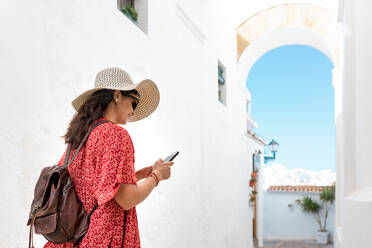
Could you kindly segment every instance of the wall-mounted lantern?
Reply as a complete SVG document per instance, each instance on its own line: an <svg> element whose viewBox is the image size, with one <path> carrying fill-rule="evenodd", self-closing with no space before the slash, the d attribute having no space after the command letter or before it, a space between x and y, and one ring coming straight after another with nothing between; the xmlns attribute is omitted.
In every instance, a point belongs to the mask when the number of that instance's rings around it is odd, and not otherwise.
<svg viewBox="0 0 372 248"><path fill-rule="evenodd" d="M264 156L264 163L266 164L268 161L275 160L276 156L276 152L278 151L279 143L277 142L273 139L272 140L268 145L270 150L273 155L274 156Z"/></svg>

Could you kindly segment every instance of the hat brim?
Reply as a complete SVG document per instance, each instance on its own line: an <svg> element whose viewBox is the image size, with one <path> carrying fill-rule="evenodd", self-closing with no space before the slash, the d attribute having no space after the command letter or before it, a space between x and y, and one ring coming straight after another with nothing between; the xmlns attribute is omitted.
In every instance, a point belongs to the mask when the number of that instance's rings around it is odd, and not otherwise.
<svg viewBox="0 0 372 248"><path fill-rule="evenodd" d="M158 88L154 82L150 79L146 79L137 84L134 84L129 86L124 89L116 89L119 90L131 90L136 89L139 94L139 102L135 110L133 115L127 121L131 122L137 121L145 118L154 112L158 106L160 100L160 96ZM77 112L80 108L93 93L98 90L104 89L106 88L95 88L86 91L77 97L72 101L72 105Z"/></svg>
<svg viewBox="0 0 372 248"><path fill-rule="evenodd" d="M160 98L160 96L159 91L157 86L153 81L149 79L146 79L136 85L135 89L137 90L140 96L139 97L139 102L137 106L134 111L134 114L127 120L130 122L138 121L147 117L155 111L159 104Z"/></svg>

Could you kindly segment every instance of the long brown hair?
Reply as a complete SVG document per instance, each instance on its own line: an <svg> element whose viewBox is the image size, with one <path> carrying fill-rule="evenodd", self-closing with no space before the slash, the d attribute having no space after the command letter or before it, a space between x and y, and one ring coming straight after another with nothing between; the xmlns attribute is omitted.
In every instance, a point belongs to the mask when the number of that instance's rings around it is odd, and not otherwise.
<svg viewBox="0 0 372 248"><path fill-rule="evenodd" d="M77 148L79 146L87 132L91 124L98 119L102 117L104 112L110 103L113 99L114 90L110 89L100 89L102 90L95 91L86 101L75 114L72 119L70 123L66 133L62 138L64 138L66 144L68 143L72 143L72 150ZM120 91L123 96L127 96L133 94L138 96L138 93L136 89L128 91Z"/></svg>

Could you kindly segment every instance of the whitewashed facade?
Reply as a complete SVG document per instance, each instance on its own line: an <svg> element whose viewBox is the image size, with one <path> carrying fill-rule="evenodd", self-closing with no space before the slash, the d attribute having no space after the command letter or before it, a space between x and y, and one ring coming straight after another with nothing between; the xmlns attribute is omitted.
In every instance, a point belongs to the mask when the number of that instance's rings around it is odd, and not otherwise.
<svg viewBox="0 0 372 248"><path fill-rule="evenodd" d="M251 66L264 52L282 45L295 44L311 45L327 54L334 63L335 117L337 128L337 188L335 248L368 248L372 241L371 221L372 169L369 165L369 142L372 138L371 125L371 91L369 61L372 51L370 47L372 37L369 11L372 5L369 1L318 0L296 1L242 0L226 1L166 0L161 2L138 0L140 8L146 16L140 16L140 26L135 25L117 9L116 3L102 0L78 1L38 1L13 0L0 2L0 65L1 71L0 90L3 113L0 124L1 152L0 216L3 223L0 227L0 247L25 247L27 240L26 223L33 187L41 168L57 162L65 147L59 136L63 135L73 114L70 101L80 93L93 85L94 76L97 71L108 66L119 66L131 72L136 80L149 77L156 81L161 93L161 102L158 110L148 119L125 126L132 136L136 151L136 165L138 169L175 150L181 150L173 171L173 178L159 187L138 209L142 247L252 247L252 212L248 207L249 177L251 170L251 154L263 146L246 135L247 118L245 108L249 94L244 85ZM238 57L237 29L244 22L264 10L288 3L310 4L330 11L338 31L332 40L324 33L320 22L319 29L310 29L306 22L299 26L285 25L273 28L256 25L258 32L248 37L250 42ZM219 61L226 69L226 106L217 100L217 67ZM289 14L299 16L310 11L297 13L295 5ZM37 248L46 241L39 236Z"/></svg>
<svg viewBox="0 0 372 248"><path fill-rule="evenodd" d="M320 192L302 192L280 191L271 191L267 190L263 191L264 195L263 212L263 223L264 227L263 238L265 240L316 240L317 231L320 229L319 225L313 215L305 212L295 203L296 199L303 199L303 197L308 196L320 203L319 196ZM335 204L332 204L332 206L329 210L327 221L326 229L329 233L329 241L334 242L334 230L335 224L334 220L335 212ZM322 226L324 225L324 217L323 212L321 212Z"/></svg>
<svg viewBox="0 0 372 248"><path fill-rule="evenodd" d="M252 247L252 212L248 205L252 152L262 148L263 144L252 140L246 132L246 100L249 94L243 83L236 78L236 58L234 38L234 30L219 29L215 21L221 22L222 17L213 2L175 1L147 2L147 27L138 27L119 11L115 2L99 0L58 2L54 1L29 2L24 0L0 1L0 28L1 32L0 51L1 78L0 83L1 104L4 110L1 120L1 180L0 229L0 247L26 247L28 240L28 230L26 223L36 181L42 168L56 163L64 153L63 135L74 112L70 103L76 96L93 85L96 72L108 66L119 66L129 71L135 79L152 78L159 86L161 97L160 106L151 117L137 123L131 123L125 126L131 135L134 143L137 169L146 166L176 150L180 151L172 172L172 178L155 189L151 196L137 207L142 247ZM218 101L217 66L219 60L226 69L226 106ZM42 247L46 240L37 234L35 247Z"/></svg>

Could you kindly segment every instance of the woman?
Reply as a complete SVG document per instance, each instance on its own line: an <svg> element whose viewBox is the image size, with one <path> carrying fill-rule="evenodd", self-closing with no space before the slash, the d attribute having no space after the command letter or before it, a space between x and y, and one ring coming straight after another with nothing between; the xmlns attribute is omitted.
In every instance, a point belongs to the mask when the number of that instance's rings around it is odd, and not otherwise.
<svg viewBox="0 0 372 248"><path fill-rule="evenodd" d="M159 182L170 178L170 167L174 162L164 163L160 158L154 165L135 172L134 165L134 149L129 133L117 124L125 125L128 121L136 121L144 118L151 114L157 107L159 102L159 93L156 85L150 80L145 80L138 84L134 84L128 73L119 68L107 68L97 74L94 88L83 93L72 102L73 107L77 110L64 137L66 143L72 143L72 151L77 148L92 125L102 120L110 121L100 125L94 129L68 169L78 196L88 213L98 201L98 205L91 217L88 231L79 244L79 248L108 247L117 248L115 247L136 248L140 247L140 239L138 229L136 210L135 206L146 199ZM49 248L60 247L72 247L72 243L56 244L49 242L43 247ZM63 164L65 153L60 160L59 165ZM141 183L137 183L140 179L145 179Z"/></svg>

